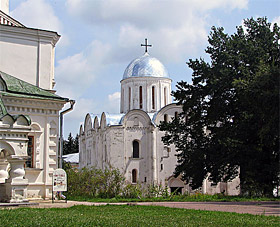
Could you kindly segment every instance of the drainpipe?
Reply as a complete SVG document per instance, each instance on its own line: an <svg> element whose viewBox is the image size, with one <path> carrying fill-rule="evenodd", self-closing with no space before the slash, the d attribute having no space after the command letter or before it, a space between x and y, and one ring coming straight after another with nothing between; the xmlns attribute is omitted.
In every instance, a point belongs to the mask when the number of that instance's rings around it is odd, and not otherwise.
<svg viewBox="0 0 280 227"><path fill-rule="evenodd" d="M63 115L71 111L71 109L72 111L75 103L75 100L69 100L70 104L70 108L67 109L61 112L60 113L60 128L59 145L59 166L57 167L62 168L62 163L63 147Z"/></svg>

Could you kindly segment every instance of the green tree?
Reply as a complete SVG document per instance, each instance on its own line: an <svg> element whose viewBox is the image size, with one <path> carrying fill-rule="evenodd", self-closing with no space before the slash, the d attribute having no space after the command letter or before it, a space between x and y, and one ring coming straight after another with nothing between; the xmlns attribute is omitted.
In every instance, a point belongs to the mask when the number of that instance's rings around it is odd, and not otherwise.
<svg viewBox="0 0 280 227"><path fill-rule="evenodd" d="M205 51L210 55L211 63L207 63L202 59L190 60L187 64L193 71L192 85L182 81L177 84L177 89L173 94L177 103L183 107L183 111L178 118L169 123L161 123L160 129L167 131L163 140L166 144L174 143L177 150L178 164L175 170L176 175L180 175L194 188L200 187L207 176L214 182L229 181L239 175L240 179L241 193L253 195L271 195L273 188L279 184L279 93L280 53L279 28L277 24L271 25L266 18L259 18L255 20L251 18L244 21L244 28L240 25L234 35L225 34L223 28L213 27L208 40L210 44Z"/></svg>
<svg viewBox="0 0 280 227"><path fill-rule="evenodd" d="M68 139L63 141L63 152L64 156L66 154L78 153L79 151L79 144L78 133L75 138L73 138L71 133L69 133L68 138Z"/></svg>

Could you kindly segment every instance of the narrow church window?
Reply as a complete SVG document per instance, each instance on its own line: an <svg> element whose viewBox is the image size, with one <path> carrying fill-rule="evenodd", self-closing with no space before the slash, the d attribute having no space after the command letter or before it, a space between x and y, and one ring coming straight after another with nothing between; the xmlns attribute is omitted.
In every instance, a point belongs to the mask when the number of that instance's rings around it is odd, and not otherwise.
<svg viewBox="0 0 280 227"><path fill-rule="evenodd" d="M139 142L136 140L134 140L133 143L133 153L132 157L135 158L139 158Z"/></svg>
<svg viewBox="0 0 280 227"><path fill-rule="evenodd" d="M156 87L152 86L152 109L155 109L155 88Z"/></svg>
<svg viewBox="0 0 280 227"><path fill-rule="evenodd" d="M164 114L164 122L166 122L167 124L168 120L168 115L166 114Z"/></svg>
<svg viewBox="0 0 280 227"><path fill-rule="evenodd" d="M139 108L142 109L143 108L143 104L142 93L142 86L140 86L139 89Z"/></svg>
<svg viewBox="0 0 280 227"><path fill-rule="evenodd" d="M163 164L161 164L161 168L160 168L162 172L163 168Z"/></svg>
<svg viewBox="0 0 280 227"><path fill-rule="evenodd" d="M104 154L105 152L104 157L105 155L104 159L106 160L104 160L106 164L108 159L107 158L107 148L105 144L104 149Z"/></svg>
<svg viewBox="0 0 280 227"><path fill-rule="evenodd" d="M26 165L27 168L33 168L34 166L34 136L28 136L28 143L27 152L28 158L25 165Z"/></svg>
<svg viewBox="0 0 280 227"><path fill-rule="evenodd" d="M128 110L131 110L131 88L129 88L128 91Z"/></svg>
<svg viewBox="0 0 280 227"><path fill-rule="evenodd" d="M165 86L164 91L164 104L166 107L167 103L167 88Z"/></svg>
<svg viewBox="0 0 280 227"><path fill-rule="evenodd" d="M145 177L144 180L144 182L147 182L147 177Z"/></svg>
<svg viewBox="0 0 280 227"><path fill-rule="evenodd" d="M132 183L137 183L137 171L138 170L134 169L132 171Z"/></svg>
<svg viewBox="0 0 280 227"><path fill-rule="evenodd" d="M175 115L175 119L178 119L178 112L175 112L174 117Z"/></svg>
<svg viewBox="0 0 280 227"><path fill-rule="evenodd" d="M123 111L124 105L124 97L125 93L124 95L124 89L122 89L121 98L121 104L122 102L121 107L122 110L120 111Z"/></svg>

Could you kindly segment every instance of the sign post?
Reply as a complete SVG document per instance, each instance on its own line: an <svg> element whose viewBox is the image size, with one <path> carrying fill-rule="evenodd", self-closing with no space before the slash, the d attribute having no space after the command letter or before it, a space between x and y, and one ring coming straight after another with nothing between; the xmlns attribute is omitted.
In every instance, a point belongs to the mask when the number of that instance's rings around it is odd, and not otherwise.
<svg viewBox="0 0 280 227"><path fill-rule="evenodd" d="M53 192L60 192L67 191L67 175L65 171L65 170L59 168L59 169L54 170L53 174L52 191L52 202L54 202L54 197ZM67 200L66 198L66 202L67 204ZM61 195L63 194L59 195L62 197Z"/></svg>

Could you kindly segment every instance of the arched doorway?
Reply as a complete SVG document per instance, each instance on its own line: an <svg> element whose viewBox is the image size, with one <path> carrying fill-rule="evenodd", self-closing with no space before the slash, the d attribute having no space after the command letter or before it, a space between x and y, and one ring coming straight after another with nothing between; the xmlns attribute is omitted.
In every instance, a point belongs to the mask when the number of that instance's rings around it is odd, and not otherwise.
<svg viewBox="0 0 280 227"><path fill-rule="evenodd" d="M170 188L170 192L174 194L183 194L184 190L183 192L184 186L184 182L180 179L172 177L169 181L168 184Z"/></svg>

